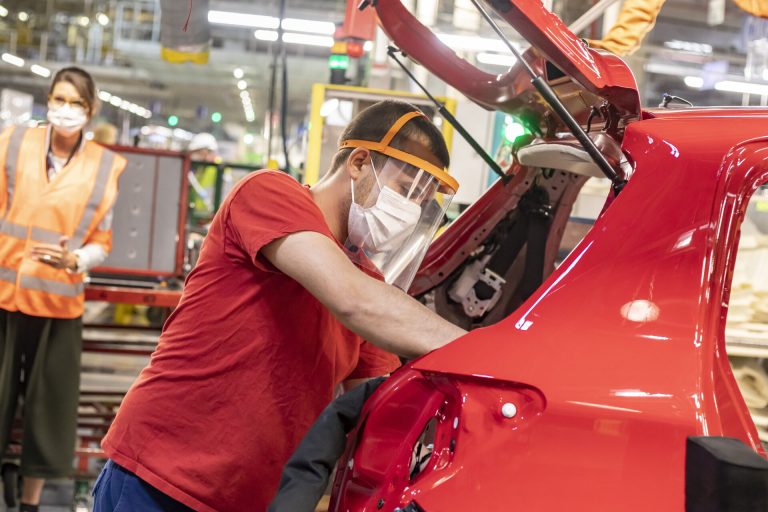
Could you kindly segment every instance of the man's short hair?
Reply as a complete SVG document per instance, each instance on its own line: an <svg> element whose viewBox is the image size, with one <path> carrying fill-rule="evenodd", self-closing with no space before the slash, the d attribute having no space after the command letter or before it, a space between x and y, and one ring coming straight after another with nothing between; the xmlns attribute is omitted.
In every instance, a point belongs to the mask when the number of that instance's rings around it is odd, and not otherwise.
<svg viewBox="0 0 768 512"><path fill-rule="evenodd" d="M413 111L421 111L416 107L404 101L388 99L376 103L358 113L351 121L342 134L339 140L339 146L343 141L353 139L379 142L386 134L395 122L403 115ZM406 122L389 145L402 151L407 140L423 141L444 167L448 167L450 159L448 150L441 132L429 119L420 116ZM337 151L333 159L330 172L332 173L339 169L348 158L354 148L345 148Z"/></svg>

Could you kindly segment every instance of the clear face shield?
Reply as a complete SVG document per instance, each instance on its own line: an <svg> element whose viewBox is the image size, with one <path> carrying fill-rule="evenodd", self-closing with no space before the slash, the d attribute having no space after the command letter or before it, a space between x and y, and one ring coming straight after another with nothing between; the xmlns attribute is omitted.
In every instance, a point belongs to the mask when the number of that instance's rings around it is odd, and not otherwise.
<svg viewBox="0 0 768 512"><path fill-rule="evenodd" d="M388 156L382 164L375 165L373 161L381 162L380 158L372 158L373 179L363 177L351 182L352 198L348 224L348 237L344 245L353 262L382 276L386 282L404 290L408 289L441 222L458 185L445 171L422 159L382 144L395 136L392 132L379 143L367 141L346 141L341 147L365 147ZM390 133L415 116L424 114L413 112L405 121L396 123Z"/></svg>

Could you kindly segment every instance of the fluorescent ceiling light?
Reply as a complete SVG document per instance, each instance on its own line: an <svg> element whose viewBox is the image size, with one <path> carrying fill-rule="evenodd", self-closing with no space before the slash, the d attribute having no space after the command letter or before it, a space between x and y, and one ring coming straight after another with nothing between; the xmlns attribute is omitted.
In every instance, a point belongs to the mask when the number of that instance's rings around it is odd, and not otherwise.
<svg viewBox="0 0 768 512"><path fill-rule="evenodd" d="M0 58L5 62L13 65L19 67L23 67L25 62L24 59L9 53L3 53Z"/></svg>
<svg viewBox="0 0 768 512"><path fill-rule="evenodd" d="M507 67L511 67L517 62L517 58L511 54L506 55L504 54L482 52L477 54L477 60L482 63Z"/></svg>
<svg viewBox="0 0 768 512"><path fill-rule="evenodd" d="M121 106L122 100L120 97L116 96L114 96L114 94L110 100L110 104L117 107Z"/></svg>
<svg viewBox="0 0 768 512"><path fill-rule="evenodd" d="M688 87L695 88L700 88L702 87L704 82L703 78L694 76L687 76L684 78L684 82Z"/></svg>
<svg viewBox="0 0 768 512"><path fill-rule="evenodd" d="M30 70L35 74L42 77L46 78L50 77L51 73L50 69L47 68L43 66L35 64L31 65Z"/></svg>
<svg viewBox="0 0 768 512"><path fill-rule="evenodd" d="M720 81L715 84L714 88L719 91L764 95L768 95L768 85L734 81Z"/></svg>
<svg viewBox="0 0 768 512"><path fill-rule="evenodd" d="M237 79L242 79L244 76L244 71L240 68L235 68L233 71L233 76Z"/></svg>
<svg viewBox="0 0 768 512"><path fill-rule="evenodd" d="M112 96L109 92L103 90L99 90L98 95L99 99L105 102L109 102Z"/></svg>
<svg viewBox="0 0 768 512"><path fill-rule="evenodd" d="M244 80L239 80L237 83L237 87L242 91L246 89L247 87L247 82Z"/></svg>
<svg viewBox="0 0 768 512"><path fill-rule="evenodd" d="M129 110L130 106L132 105L131 102L127 101L128 100L123 100L119 106L119 108L126 110Z"/></svg>
<svg viewBox="0 0 768 512"><path fill-rule="evenodd" d="M80 16L78 19L78 24L83 27L87 27L90 23L90 19L86 16Z"/></svg>
<svg viewBox="0 0 768 512"><path fill-rule="evenodd" d="M712 54L713 50L712 46L708 44L676 40L671 40L664 43L665 47L676 50L692 53L707 55Z"/></svg>
<svg viewBox="0 0 768 512"><path fill-rule="evenodd" d="M254 141L254 135L249 133L246 133L243 138L243 142L246 144L252 144Z"/></svg>
<svg viewBox="0 0 768 512"><path fill-rule="evenodd" d="M489 38L476 36L472 36L452 34L436 34L439 40L449 47L454 50L478 51L483 52L495 52L509 54L510 52L505 43L496 38ZM519 45L514 43L512 44L519 49Z"/></svg>
<svg viewBox="0 0 768 512"><path fill-rule="evenodd" d="M30 16L29 15L27 12L23 11L22 11L18 13L18 19L23 22L24 22L28 21Z"/></svg>
<svg viewBox="0 0 768 512"><path fill-rule="evenodd" d="M102 13L98 13L96 17L97 21L100 25L105 26L109 24L109 18L106 14Z"/></svg>
<svg viewBox="0 0 768 512"><path fill-rule="evenodd" d="M283 34L283 40L285 43L300 44L325 47L329 48L333 46L334 42L333 38L328 36L308 35L307 34L291 33L287 32Z"/></svg>
<svg viewBox="0 0 768 512"><path fill-rule="evenodd" d="M300 44L325 47L329 48L333 46L334 41L332 37L328 36L305 34L290 32L285 32L282 39L284 43L295 44ZM272 42L277 41L278 35L277 31L256 30L254 34L256 39L264 41L268 41Z"/></svg>
<svg viewBox="0 0 768 512"><path fill-rule="evenodd" d="M216 10L209 10L208 15L208 19L209 23L239 26L250 28L275 30L279 27L280 23L277 17ZM331 36L335 33L336 27L335 23L327 21L322 21L306 19L288 18L284 18L282 22L282 28L287 31L302 32Z"/></svg>
<svg viewBox="0 0 768 512"><path fill-rule="evenodd" d="M216 10L209 10L208 15L208 19L209 23L229 25L256 28L277 29L279 25L279 20L275 17Z"/></svg>
<svg viewBox="0 0 768 512"><path fill-rule="evenodd" d="M278 31L262 30L256 30L254 33L255 38L259 40L266 41L277 41L278 35Z"/></svg>
<svg viewBox="0 0 768 512"><path fill-rule="evenodd" d="M243 98L249 97L249 92L244 90L240 92L240 97Z"/></svg>
<svg viewBox="0 0 768 512"><path fill-rule="evenodd" d="M282 28L287 31L304 32L332 36L336 30L336 25L332 22L330 22L290 18L284 18L282 24Z"/></svg>
<svg viewBox="0 0 768 512"><path fill-rule="evenodd" d="M373 49L373 41L366 41L363 46L364 51L369 52Z"/></svg>
<svg viewBox="0 0 768 512"><path fill-rule="evenodd" d="M4 6L0 5L0 17L6 17L9 13L9 11Z"/></svg>

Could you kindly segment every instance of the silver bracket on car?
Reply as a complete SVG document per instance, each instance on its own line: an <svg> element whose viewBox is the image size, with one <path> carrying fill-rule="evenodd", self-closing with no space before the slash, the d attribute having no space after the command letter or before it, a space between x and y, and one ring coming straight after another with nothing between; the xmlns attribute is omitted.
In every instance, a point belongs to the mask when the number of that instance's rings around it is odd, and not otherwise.
<svg viewBox="0 0 768 512"><path fill-rule="evenodd" d="M506 282L505 279L486 267L491 256L487 255L467 266L448 292L449 297L454 301L461 304L466 315L471 318L478 318L484 315L497 304L502 294L502 288ZM489 299L481 300L476 296L475 285L478 281L486 284L495 291Z"/></svg>

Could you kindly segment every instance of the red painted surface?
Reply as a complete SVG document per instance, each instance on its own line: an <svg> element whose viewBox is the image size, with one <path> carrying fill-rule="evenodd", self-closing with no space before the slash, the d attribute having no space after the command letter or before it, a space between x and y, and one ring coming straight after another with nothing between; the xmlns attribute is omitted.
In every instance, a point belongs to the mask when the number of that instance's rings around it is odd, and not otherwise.
<svg viewBox="0 0 768 512"><path fill-rule="evenodd" d="M590 232L531 298L502 322L473 331L457 341L406 366L381 387L368 402L337 477L330 511L391 511L415 501L424 512L471 510L496 511L684 511L685 445L687 436L735 436L766 456L730 369L725 350L724 332L728 298L741 224L750 195L768 179L768 109L688 109L672 111L649 111L622 131L621 146L635 168L625 189L604 211ZM464 255L459 254L512 198L507 187L497 184L433 245L411 291L420 293L439 283ZM408 473L415 442L433 417L437 422L433 453L423 472L412 479ZM577 54L568 54L586 88L597 86L588 64ZM534 33L533 43L570 45L568 37L558 38L558 24L542 38ZM400 2L379 0L379 15L386 26L389 6ZM519 412L511 419L500 414L504 403L513 403ZM516 1L527 10L538 2Z"/></svg>
<svg viewBox="0 0 768 512"><path fill-rule="evenodd" d="M85 290L85 299L91 301L104 301L112 303L140 304L161 307L175 308L179 303L182 293L180 290L164 290L110 286L102 286L88 285Z"/></svg>
<svg viewBox="0 0 768 512"><path fill-rule="evenodd" d="M561 21L537 0L518 0L509 3L509 11L496 10L521 34L534 44L539 51L527 51L524 56L535 68L539 67L538 56L542 55L570 76L576 78L586 90L609 100L625 114L636 115L640 113L640 102L634 77L624 62L614 55L586 48L583 43L566 28ZM507 111L520 108L521 104L530 102L528 96L522 93L530 89L530 78L523 73L520 65L516 64L507 73L496 75L482 71L458 56L423 25L397 0L377 0L376 11L385 32L410 58L422 64L437 76L480 104L492 109Z"/></svg>

